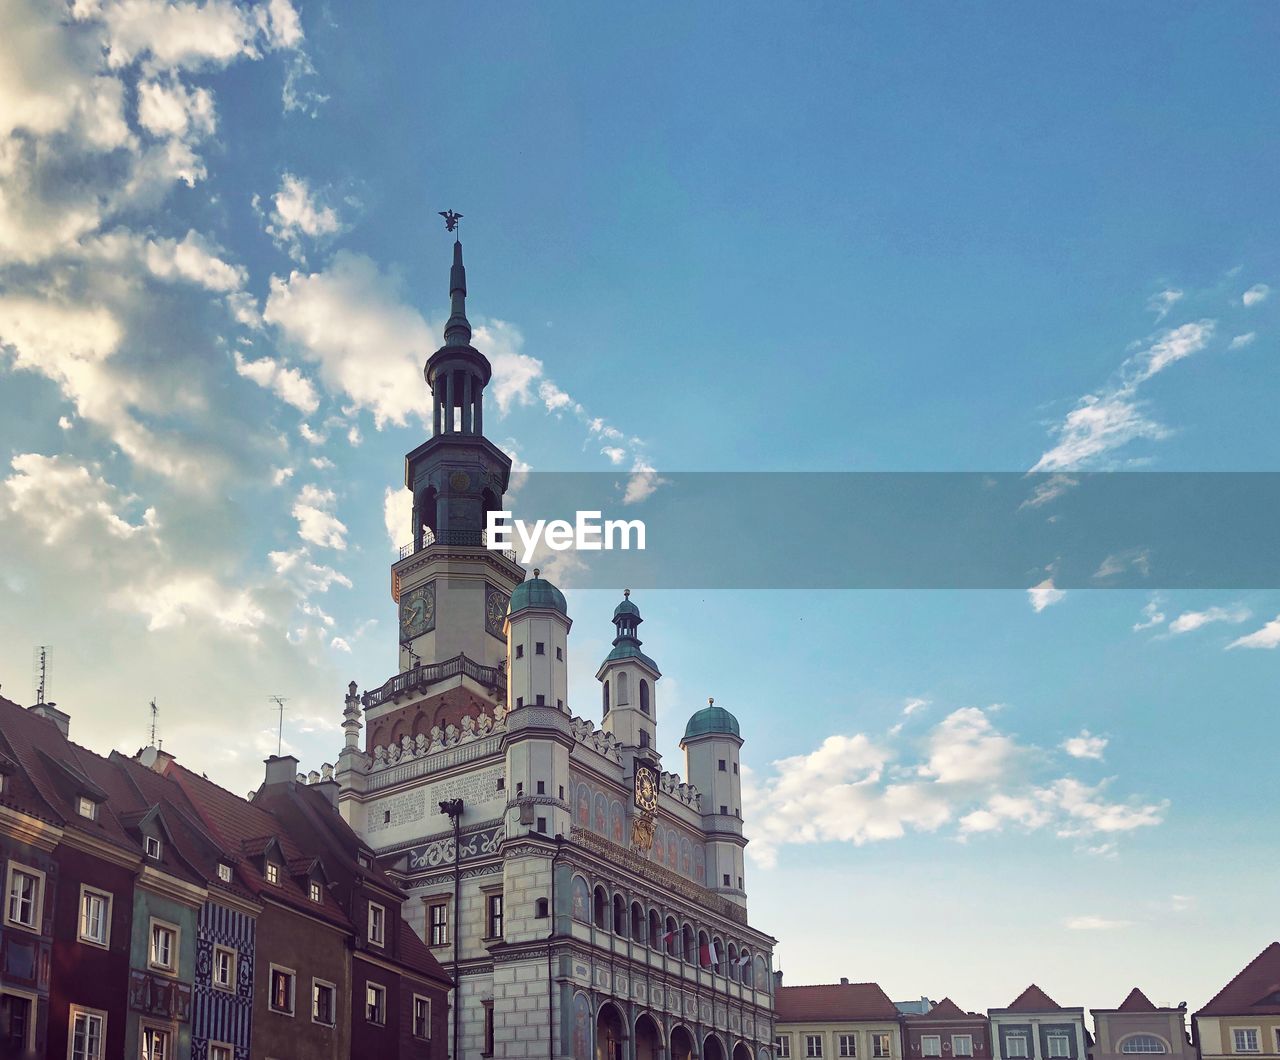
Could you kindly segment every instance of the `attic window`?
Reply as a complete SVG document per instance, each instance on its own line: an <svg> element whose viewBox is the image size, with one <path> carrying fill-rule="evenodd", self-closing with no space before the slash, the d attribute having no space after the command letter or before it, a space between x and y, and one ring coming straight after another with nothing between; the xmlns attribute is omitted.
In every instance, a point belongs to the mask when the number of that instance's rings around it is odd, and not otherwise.
<svg viewBox="0 0 1280 1060"><path fill-rule="evenodd" d="M268 863L266 866L266 881L274 885L279 885L279 866L274 863Z"/></svg>
<svg viewBox="0 0 1280 1060"><path fill-rule="evenodd" d="M320 884L313 880L310 884L309 893L311 901L318 904L322 902L322 892Z"/></svg>
<svg viewBox="0 0 1280 1060"><path fill-rule="evenodd" d="M153 860L161 860L162 848L159 838L152 836L146 836L144 842L144 846L146 857Z"/></svg>
<svg viewBox="0 0 1280 1060"><path fill-rule="evenodd" d="M218 868L218 878L224 882L231 882L232 878L232 867L226 863L219 863Z"/></svg>
<svg viewBox="0 0 1280 1060"><path fill-rule="evenodd" d="M361 867L368 868L372 866L368 855L364 853L360 853L358 856L358 861Z"/></svg>
<svg viewBox="0 0 1280 1060"><path fill-rule="evenodd" d="M79 815L90 820L96 819L97 805L93 800L81 795L77 801L77 811Z"/></svg>

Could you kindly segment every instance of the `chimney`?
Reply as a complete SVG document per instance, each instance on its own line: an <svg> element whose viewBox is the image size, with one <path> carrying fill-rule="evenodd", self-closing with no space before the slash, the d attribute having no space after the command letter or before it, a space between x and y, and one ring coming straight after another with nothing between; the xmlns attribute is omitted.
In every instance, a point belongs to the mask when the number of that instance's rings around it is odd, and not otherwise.
<svg viewBox="0 0 1280 1060"><path fill-rule="evenodd" d="M773 975L774 981L774 988L775 997L777 992L783 985L783 971L780 969L774 971Z"/></svg>
<svg viewBox="0 0 1280 1060"><path fill-rule="evenodd" d="M340 791L340 787L336 780L330 779L326 780L322 780L310 786L324 795L334 811L338 812L339 808L339 804L338 800Z"/></svg>
<svg viewBox="0 0 1280 1060"><path fill-rule="evenodd" d="M840 985L845 986L849 985L849 979L846 977L841 977L840 981Z"/></svg>
<svg viewBox="0 0 1280 1060"><path fill-rule="evenodd" d="M34 705L28 709L33 713L51 722L60 730L64 737L69 738L69 729L70 715L57 708L54 702L43 702Z"/></svg>
<svg viewBox="0 0 1280 1060"><path fill-rule="evenodd" d="M266 759L265 785L287 784L293 786L298 775L298 768L299 760L291 755L278 756L273 755Z"/></svg>
<svg viewBox="0 0 1280 1060"><path fill-rule="evenodd" d="M149 746L140 750L135 757L140 764L158 773L163 774L168 763L175 761L175 756L161 750L154 746Z"/></svg>

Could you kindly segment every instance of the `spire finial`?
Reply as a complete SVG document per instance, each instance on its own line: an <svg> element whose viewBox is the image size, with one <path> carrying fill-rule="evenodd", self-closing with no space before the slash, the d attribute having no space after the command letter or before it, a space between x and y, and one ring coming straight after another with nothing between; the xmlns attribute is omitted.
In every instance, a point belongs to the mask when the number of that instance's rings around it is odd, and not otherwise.
<svg viewBox="0 0 1280 1060"><path fill-rule="evenodd" d="M624 589L624 598L629 598L631 590L629 588L625 588L627 589Z"/></svg>
<svg viewBox="0 0 1280 1060"><path fill-rule="evenodd" d="M708 703L709 707L714 705L714 697L708 697Z"/></svg>
<svg viewBox="0 0 1280 1060"><path fill-rule="evenodd" d="M540 569L536 568L533 571L534 578L540 577Z"/></svg>
<svg viewBox="0 0 1280 1060"><path fill-rule="evenodd" d="M444 337L447 346L466 346L470 344L472 331L465 311L466 287L466 277L460 238L455 238L450 281L451 314L445 326ZM450 210L439 212L445 221L447 231L454 232L458 229L462 215Z"/></svg>

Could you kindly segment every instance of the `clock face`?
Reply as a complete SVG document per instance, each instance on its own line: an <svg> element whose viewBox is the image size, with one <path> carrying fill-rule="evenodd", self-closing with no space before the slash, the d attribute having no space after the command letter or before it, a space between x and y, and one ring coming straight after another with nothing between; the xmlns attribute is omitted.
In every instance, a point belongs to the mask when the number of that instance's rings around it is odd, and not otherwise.
<svg viewBox="0 0 1280 1060"><path fill-rule="evenodd" d="M658 803L658 790L656 774L649 766L637 766L635 777L635 789L634 793L635 803L642 811L652 814L656 811Z"/></svg>
<svg viewBox="0 0 1280 1060"><path fill-rule="evenodd" d="M435 628L435 588L433 580L401 594L399 615L400 637L402 642L411 640Z"/></svg>
<svg viewBox="0 0 1280 1060"><path fill-rule="evenodd" d="M485 603L485 621L486 631L497 638L505 640L504 625L509 603L509 597L499 589L487 585Z"/></svg>

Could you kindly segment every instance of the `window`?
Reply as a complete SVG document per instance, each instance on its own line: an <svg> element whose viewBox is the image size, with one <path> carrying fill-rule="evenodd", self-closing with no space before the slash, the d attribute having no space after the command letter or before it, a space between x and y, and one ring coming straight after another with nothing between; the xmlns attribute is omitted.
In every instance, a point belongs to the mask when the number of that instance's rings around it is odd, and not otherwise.
<svg viewBox="0 0 1280 1060"><path fill-rule="evenodd" d="M386 1018L386 988L372 982L366 982L366 1021L376 1025L384 1025Z"/></svg>
<svg viewBox="0 0 1280 1060"><path fill-rule="evenodd" d="M1234 1053L1256 1053L1260 1051L1259 1042L1259 1032L1257 1028L1238 1028L1233 1030L1233 1037Z"/></svg>
<svg viewBox="0 0 1280 1060"><path fill-rule="evenodd" d="M856 1035L852 1033L843 1033L838 1036L838 1055L842 1058L852 1058L857 1056L856 1045Z"/></svg>
<svg viewBox="0 0 1280 1060"><path fill-rule="evenodd" d="M81 893L78 937L80 941L99 946L106 947L109 943L111 894L82 886Z"/></svg>
<svg viewBox="0 0 1280 1060"><path fill-rule="evenodd" d="M540 795L545 794L545 782L541 780L536 782L536 793Z"/></svg>
<svg viewBox="0 0 1280 1060"><path fill-rule="evenodd" d="M1167 1052L1165 1044L1161 1039L1149 1034L1136 1034L1123 1040L1120 1052L1128 1054L1162 1054Z"/></svg>
<svg viewBox="0 0 1280 1060"><path fill-rule="evenodd" d="M321 885L315 881L311 881L309 887L309 896L311 901L318 904L322 903L322 892Z"/></svg>
<svg viewBox="0 0 1280 1060"><path fill-rule="evenodd" d="M95 1010L84 1009L71 1005L69 1014L70 1030L70 1060L102 1060L105 1055L105 1035L106 1013Z"/></svg>
<svg viewBox="0 0 1280 1060"><path fill-rule="evenodd" d="M383 906L370 902L368 908L368 938L371 943L382 947L385 943L385 910Z"/></svg>
<svg viewBox="0 0 1280 1060"><path fill-rule="evenodd" d="M719 809L720 815L728 815L728 805L720 805Z"/></svg>
<svg viewBox="0 0 1280 1060"><path fill-rule="evenodd" d="M556 657L557 661L563 661L563 653L562 648L558 646L556 649Z"/></svg>
<svg viewBox="0 0 1280 1060"><path fill-rule="evenodd" d="M267 882L273 885L279 885L280 879L279 867L276 863L267 862L265 877Z"/></svg>
<svg viewBox="0 0 1280 1060"><path fill-rule="evenodd" d="M178 949L178 930L176 926L153 920L151 921L150 934L149 966L153 969L169 973L176 972Z"/></svg>
<svg viewBox="0 0 1280 1060"><path fill-rule="evenodd" d="M384 810L383 817L383 824L391 824L391 810Z"/></svg>
<svg viewBox="0 0 1280 1060"><path fill-rule="evenodd" d="M523 701L523 696L517 698L517 709L522 708L524 704Z"/></svg>
<svg viewBox="0 0 1280 1060"><path fill-rule="evenodd" d="M482 1001L484 1023L483 1024L483 1043L482 1056L492 1056L494 1052L494 1023L493 1000Z"/></svg>
<svg viewBox="0 0 1280 1060"><path fill-rule="evenodd" d="M523 658L524 654L524 646L521 644L516 644L516 658Z"/></svg>
<svg viewBox="0 0 1280 1060"><path fill-rule="evenodd" d="M1066 1033L1052 1032L1046 1035L1047 1057L1052 1058L1070 1058L1070 1038Z"/></svg>
<svg viewBox="0 0 1280 1060"><path fill-rule="evenodd" d="M881 1032L871 1034L872 1044L872 1056L878 1058L887 1058L891 1056L890 1045L890 1037L889 1033Z"/></svg>
<svg viewBox="0 0 1280 1060"><path fill-rule="evenodd" d="M224 882L231 882L232 878L232 868L229 864L223 863L219 863L218 868L218 878Z"/></svg>
<svg viewBox="0 0 1280 1060"><path fill-rule="evenodd" d="M647 731L642 729L639 734L640 740L640 747L644 748L650 746L649 735Z"/></svg>
<svg viewBox="0 0 1280 1060"><path fill-rule="evenodd" d="M77 812L83 817L92 820L96 818L97 805L93 800L83 796L80 796L77 801Z"/></svg>
<svg viewBox="0 0 1280 1060"><path fill-rule="evenodd" d="M312 1022L330 1026L335 1024L336 1008L336 988L334 984L319 980L313 979L312 1002Z"/></svg>
<svg viewBox="0 0 1280 1060"><path fill-rule="evenodd" d="M941 1037L937 1035L923 1035L921 1038L921 1047L923 1056L928 1057L941 1057Z"/></svg>
<svg viewBox="0 0 1280 1060"><path fill-rule="evenodd" d="M823 1041L821 1035L810 1034L805 1036L806 1048L806 1058L819 1058L823 1056Z"/></svg>
<svg viewBox="0 0 1280 1060"><path fill-rule="evenodd" d="M42 915L44 872L11 862L9 867L5 916L7 924L39 932Z"/></svg>
<svg viewBox="0 0 1280 1060"><path fill-rule="evenodd" d="M162 855L162 846L158 837L152 836L146 836L144 840L144 848L146 857L152 860L160 860Z"/></svg>
<svg viewBox="0 0 1280 1060"><path fill-rule="evenodd" d="M953 1057L973 1057L973 1040L971 1035L952 1035L951 1040Z"/></svg>
<svg viewBox="0 0 1280 1060"><path fill-rule="evenodd" d="M142 1033L141 1060L172 1060L172 1045L173 1037L170 1030L153 1027L144 1027Z"/></svg>
<svg viewBox="0 0 1280 1060"><path fill-rule="evenodd" d="M233 1060L233 1050L231 1045L223 1043L209 1043L208 1060Z"/></svg>
<svg viewBox="0 0 1280 1060"><path fill-rule="evenodd" d="M723 874L723 886L731 886L731 878L730 874Z"/></svg>
<svg viewBox="0 0 1280 1060"><path fill-rule="evenodd" d="M535 655L545 655L545 647L544 642L535 642Z"/></svg>
<svg viewBox="0 0 1280 1060"><path fill-rule="evenodd" d="M544 834L547 832L547 819L541 816L537 818L536 827L537 832Z"/></svg>
<svg viewBox="0 0 1280 1060"><path fill-rule="evenodd" d="M547 898L538 898L535 904L535 918L541 919L549 917L549 903Z"/></svg>
<svg viewBox="0 0 1280 1060"><path fill-rule="evenodd" d="M295 975L292 970L279 967L272 965L270 969L270 985L271 989L270 1004L272 1011L292 1016L294 1013Z"/></svg>
<svg viewBox="0 0 1280 1060"><path fill-rule="evenodd" d="M791 1057L790 1044L790 1035L777 1035L775 1038L775 1053L779 1060L787 1060Z"/></svg>
<svg viewBox="0 0 1280 1060"><path fill-rule="evenodd" d="M646 680L641 679L639 687L640 701L640 708L643 713L647 714L651 713L649 693L649 685Z"/></svg>
<svg viewBox="0 0 1280 1060"><path fill-rule="evenodd" d="M545 704L545 694L540 693L536 695L535 705L544 706Z"/></svg>
<svg viewBox="0 0 1280 1060"><path fill-rule="evenodd" d="M0 995L0 1054L7 1056L24 1056L34 1049L34 1032L35 996L22 993L7 991Z"/></svg>
<svg viewBox="0 0 1280 1060"><path fill-rule="evenodd" d="M212 985L217 989L232 991L236 989L237 975L237 954L235 950L224 946L215 945L213 949L212 962Z"/></svg>
<svg viewBox="0 0 1280 1060"><path fill-rule="evenodd" d="M449 940L448 921L448 903L440 902L429 906L428 912L429 934L429 944L434 947L446 945Z"/></svg>
<svg viewBox="0 0 1280 1060"><path fill-rule="evenodd" d="M727 768L726 760L720 759L722 760L718 760L718 771L725 772Z"/></svg>
<svg viewBox="0 0 1280 1060"><path fill-rule="evenodd" d="M494 939L503 937L503 897L501 893L487 895L487 938Z"/></svg>
<svg viewBox="0 0 1280 1060"><path fill-rule="evenodd" d="M1008 1035L1005 1039L1005 1056L1011 1060L1017 1060L1017 1058L1027 1058L1029 1054L1027 1050L1027 1038L1023 1035Z"/></svg>
<svg viewBox="0 0 1280 1060"><path fill-rule="evenodd" d="M430 999L419 995L413 995L413 1035L420 1039L429 1039L431 1035L431 1006Z"/></svg>

